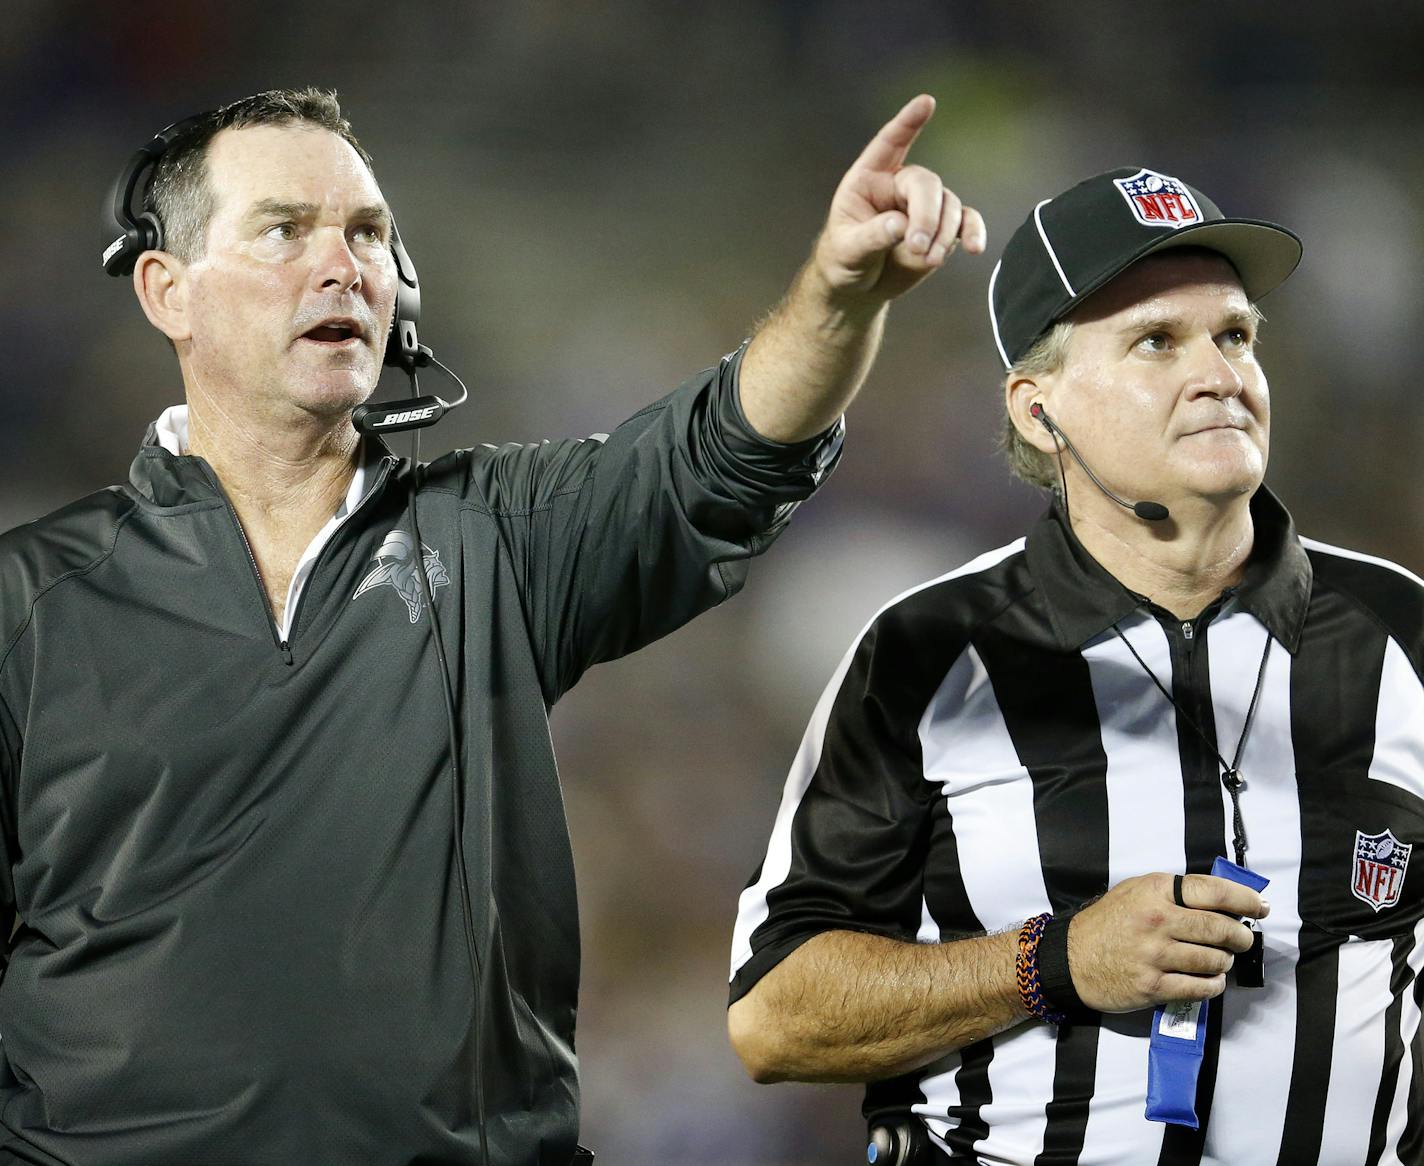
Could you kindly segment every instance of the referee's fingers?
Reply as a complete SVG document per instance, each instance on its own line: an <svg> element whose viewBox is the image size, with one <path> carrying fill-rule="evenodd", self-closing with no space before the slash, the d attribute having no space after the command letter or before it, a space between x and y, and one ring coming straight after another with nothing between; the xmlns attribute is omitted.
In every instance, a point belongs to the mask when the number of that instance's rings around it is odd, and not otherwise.
<svg viewBox="0 0 1424 1166"><path fill-rule="evenodd" d="M1161 1002L1178 1001L1203 1000L1212 998L1222 995L1226 989L1227 983L1225 974L1211 975L1196 975L1176 973L1169 973L1161 977L1155 994Z"/></svg>
<svg viewBox="0 0 1424 1166"><path fill-rule="evenodd" d="M1164 968L1173 973L1213 976L1229 972L1234 963L1234 954L1217 946L1205 946L1195 943L1173 942L1164 949L1162 959Z"/></svg>
<svg viewBox="0 0 1424 1166"><path fill-rule="evenodd" d="M1233 917L1217 912L1190 909L1176 912L1169 925L1168 934L1174 939L1193 944L1206 945L1235 952L1244 952L1252 946L1252 934L1247 926Z"/></svg>
<svg viewBox="0 0 1424 1166"><path fill-rule="evenodd" d="M1269 905L1256 891L1227 879L1204 874L1188 874L1181 879L1180 889L1182 905L1195 910L1222 912L1236 916L1260 919L1269 915ZM1167 897L1172 898L1173 890L1170 877L1164 886Z"/></svg>

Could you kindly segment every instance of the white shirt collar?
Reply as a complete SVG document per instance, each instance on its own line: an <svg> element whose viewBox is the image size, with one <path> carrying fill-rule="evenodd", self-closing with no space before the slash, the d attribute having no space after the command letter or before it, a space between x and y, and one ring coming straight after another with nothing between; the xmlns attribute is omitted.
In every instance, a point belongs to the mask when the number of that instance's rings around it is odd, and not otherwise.
<svg viewBox="0 0 1424 1166"><path fill-rule="evenodd" d="M160 414L154 425L156 438L163 449L176 456L185 456L188 452L189 424L187 404L178 404L167 408ZM340 520L357 507L364 496L368 477L368 460L372 453L363 437L357 457L356 469L345 499L336 512L335 519Z"/></svg>
<svg viewBox="0 0 1424 1166"><path fill-rule="evenodd" d="M188 406L183 404L169 407L163 411L155 423L156 436L159 443L166 451L176 456L181 456L186 453L188 438Z"/></svg>
<svg viewBox="0 0 1424 1166"><path fill-rule="evenodd" d="M346 496L326 525L319 531L301 557L292 576L279 634L284 642L290 637L292 622L299 597L322 549L345 519L356 510L364 498L369 480L368 461L374 454L374 448L362 438L358 454L356 468ZM189 429L187 404L166 408L154 424L158 443L171 454L182 457L187 451Z"/></svg>

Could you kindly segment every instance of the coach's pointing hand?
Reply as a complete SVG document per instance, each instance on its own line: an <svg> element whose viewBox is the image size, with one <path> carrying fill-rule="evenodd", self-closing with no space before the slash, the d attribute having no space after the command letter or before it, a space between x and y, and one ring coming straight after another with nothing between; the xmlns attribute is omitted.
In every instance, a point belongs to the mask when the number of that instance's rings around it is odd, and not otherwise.
<svg viewBox="0 0 1424 1166"><path fill-rule="evenodd" d="M1131 1011L1168 1002L1206 999L1222 994L1235 954L1251 947L1250 930L1236 917L1263 918L1269 909L1256 892L1228 880L1207 875L1186 875L1182 884L1182 907L1172 901L1172 875L1156 873L1124 880L1074 917L1069 930L1069 964L1074 985L1085 1006L1103 1012Z"/></svg>
<svg viewBox="0 0 1424 1166"><path fill-rule="evenodd" d="M874 137L840 182L812 254L781 304L769 316L747 350L740 372L739 389L746 420L763 436L781 442L797 442L827 430L854 398L872 363L882 332L886 305L939 267L960 241L970 253L982 253L987 242L983 218L943 186L938 176L923 167L902 165L912 144L934 111L934 98L923 94L910 101Z"/></svg>
<svg viewBox="0 0 1424 1166"><path fill-rule="evenodd" d="M938 175L920 165L903 165L908 152L935 109L934 99L924 93L911 100L877 133L845 175L836 191L814 258L829 286L885 302L903 293L943 263L961 241L969 253L983 253L986 243L985 223L976 209L963 205L956 194L944 187Z"/></svg>

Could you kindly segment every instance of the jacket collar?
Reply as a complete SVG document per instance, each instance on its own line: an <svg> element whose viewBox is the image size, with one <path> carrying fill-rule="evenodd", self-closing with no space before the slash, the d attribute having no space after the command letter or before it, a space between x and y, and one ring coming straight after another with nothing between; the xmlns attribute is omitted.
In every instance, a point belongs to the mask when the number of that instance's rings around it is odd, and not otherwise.
<svg viewBox="0 0 1424 1166"><path fill-rule="evenodd" d="M156 424L151 424L139 450L130 467L130 483L139 494L157 506L168 508L223 500L223 495L215 475L205 459L193 456L172 454L159 443Z"/></svg>
<svg viewBox="0 0 1424 1166"><path fill-rule="evenodd" d="M130 483L134 490L154 505L166 508L225 501L225 496L216 475L207 461L199 456L174 454L164 447L159 435L158 421L150 425L130 469ZM380 436L365 438L362 445L368 490L384 481L386 469L397 461Z"/></svg>
<svg viewBox="0 0 1424 1166"><path fill-rule="evenodd" d="M1044 595L1053 632L1062 650L1075 650L1143 606L1144 599L1130 591L1090 555L1070 529L1056 501L1028 534L1026 549L1027 562L1038 590ZM1270 490L1262 486L1251 499L1250 509L1254 530L1253 549L1241 582L1232 592L1238 605L1258 618L1291 653L1296 652L1311 592L1312 572L1307 554L1301 546L1290 514Z"/></svg>

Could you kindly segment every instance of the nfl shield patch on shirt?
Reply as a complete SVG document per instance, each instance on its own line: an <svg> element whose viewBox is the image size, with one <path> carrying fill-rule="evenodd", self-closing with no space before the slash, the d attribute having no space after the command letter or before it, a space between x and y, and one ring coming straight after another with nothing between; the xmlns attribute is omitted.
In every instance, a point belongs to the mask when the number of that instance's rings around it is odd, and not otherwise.
<svg viewBox="0 0 1424 1166"><path fill-rule="evenodd" d="M1138 223L1148 227L1175 229L1202 223L1203 216L1199 206L1185 184L1174 178L1144 168L1131 177L1114 180L1114 184L1123 195Z"/></svg>
<svg viewBox="0 0 1424 1166"><path fill-rule="evenodd" d="M1412 845L1403 843L1387 828L1383 833L1368 835L1356 830L1352 892L1355 897L1370 905L1376 912L1399 903Z"/></svg>

